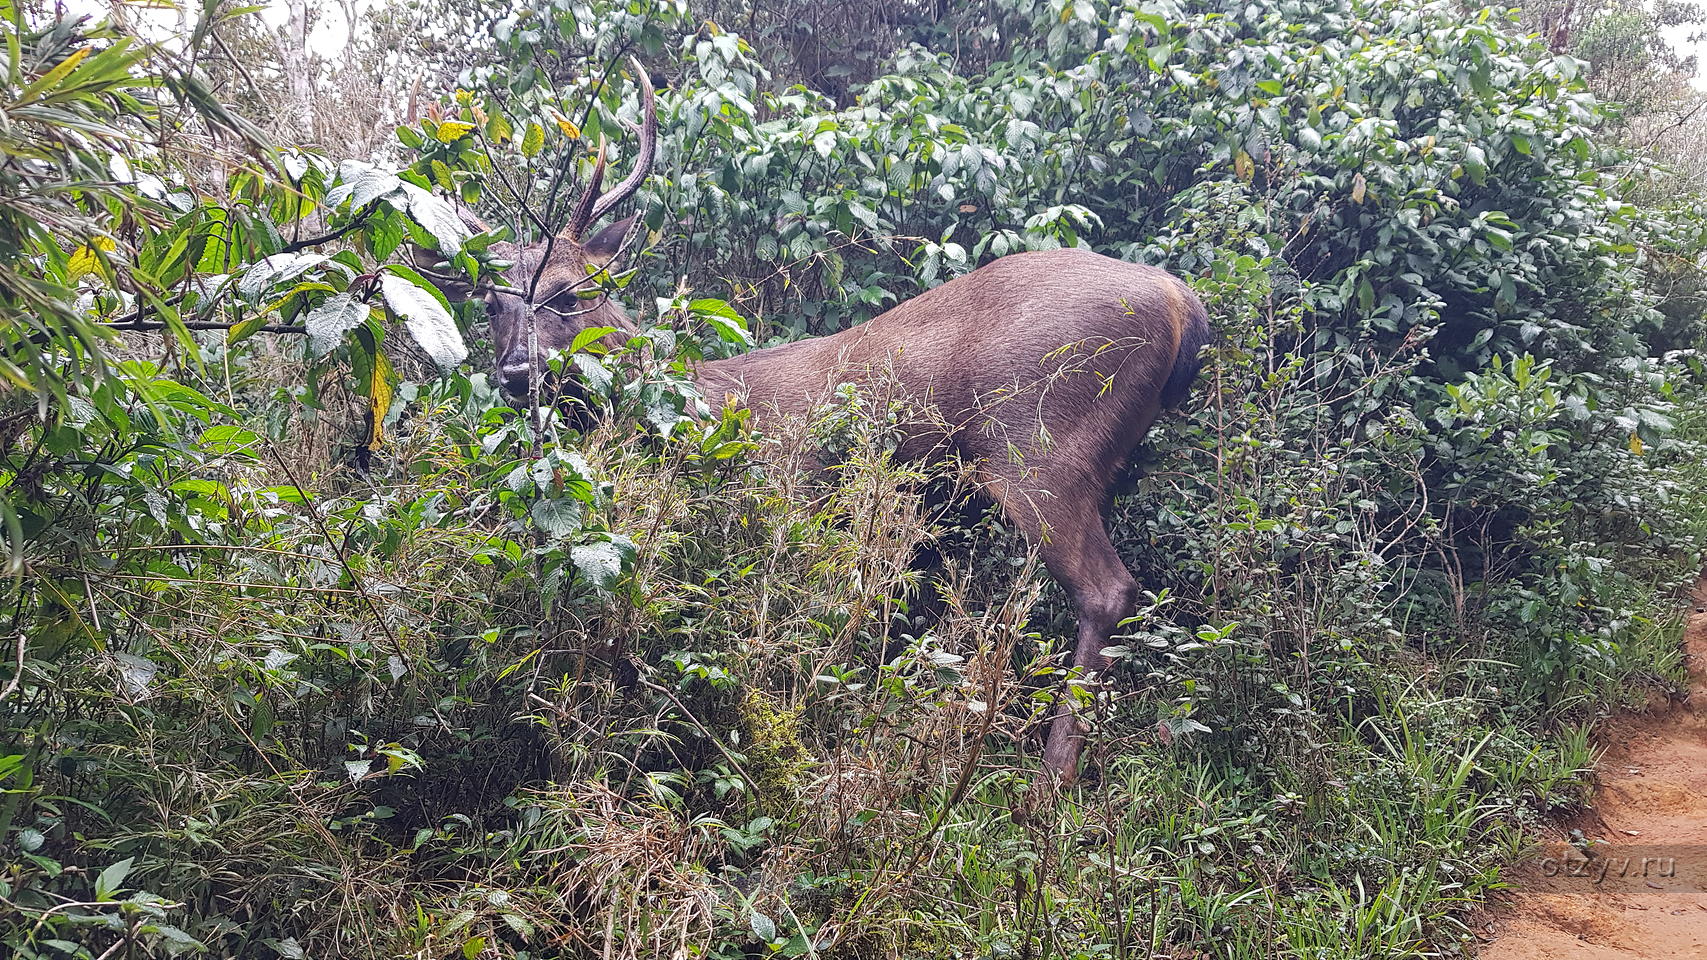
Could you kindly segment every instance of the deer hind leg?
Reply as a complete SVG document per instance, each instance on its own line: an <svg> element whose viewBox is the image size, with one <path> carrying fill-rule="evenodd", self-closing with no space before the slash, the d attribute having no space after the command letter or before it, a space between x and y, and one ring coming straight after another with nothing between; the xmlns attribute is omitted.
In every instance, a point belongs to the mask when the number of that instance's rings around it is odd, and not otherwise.
<svg viewBox="0 0 1707 960"><path fill-rule="evenodd" d="M1093 509L1072 518L1080 535L1072 548L1057 549L1047 540L1041 551L1044 563L1074 603L1078 621L1073 666L1080 675L1107 670L1111 662L1102 652L1121 621L1133 614L1139 587L1116 552L1108 536L1099 511ZM1074 704L1064 695L1057 702L1044 753L1045 764L1067 782L1076 778L1085 736L1085 726L1075 714Z"/></svg>
<svg viewBox="0 0 1707 960"><path fill-rule="evenodd" d="M1105 495L1082 484L1062 485L1053 499L1039 503L1015 503L1013 486L997 485L993 493L1011 519L1038 548L1041 560L1073 603L1078 620L1072 665L1080 675L1105 670L1111 662L1102 652L1121 621L1133 614L1139 587L1117 553L1107 533L1101 511ZM1078 718L1070 701L1063 695L1054 710L1044 754L1045 764L1065 781L1076 779L1086 728Z"/></svg>

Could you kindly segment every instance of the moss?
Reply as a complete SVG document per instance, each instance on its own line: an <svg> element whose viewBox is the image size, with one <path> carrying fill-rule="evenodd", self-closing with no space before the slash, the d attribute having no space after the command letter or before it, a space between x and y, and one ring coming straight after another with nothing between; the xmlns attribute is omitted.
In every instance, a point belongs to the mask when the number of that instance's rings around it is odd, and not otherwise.
<svg viewBox="0 0 1707 960"><path fill-rule="evenodd" d="M746 772L757 781L750 786L762 804L780 798L793 799L819 761L803 744L801 738L801 708L783 708L771 695L754 689L742 701L739 712L740 722L746 749Z"/></svg>

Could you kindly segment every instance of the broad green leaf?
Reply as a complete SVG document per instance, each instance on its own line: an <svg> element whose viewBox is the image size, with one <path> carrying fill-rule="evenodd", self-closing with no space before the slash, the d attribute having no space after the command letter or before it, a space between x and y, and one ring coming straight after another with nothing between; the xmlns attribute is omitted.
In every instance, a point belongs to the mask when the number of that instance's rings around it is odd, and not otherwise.
<svg viewBox="0 0 1707 960"><path fill-rule="evenodd" d="M325 356L341 342L345 333L361 324L368 316L370 309L368 305L349 294L340 294L328 298L308 313L304 319L310 354L316 357Z"/></svg>
<svg viewBox="0 0 1707 960"><path fill-rule="evenodd" d="M624 553L615 542L600 541L573 547L570 552L572 561L583 578L600 589L609 589L621 574L624 560Z"/></svg>
<svg viewBox="0 0 1707 960"><path fill-rule="evenodd" d="M109 901L120 890L134 863L134 858L126 858L103 869L97 877L95 885L95 898L99 901Z"/></svg>
<svg viewBox="0 0 1707 960"><path fill-rule="evenodd" d="M381 292L388 308L403 321L412 337L443 372L450 372L467 358L468 350L451 314L435 289L425 281L401 275L394 265L380 275Z"/></svg>
<svg viewBox="0 0 1707 960"><path fill-rule="evenodd" d="M553 498L539 500L531 507L530 514L538 528L548 537L555 540L561 540L577 532L581 527L582 505L576 500L564 498Z"/></svg>
<svg viewBox="0 0 1707 960"><path fill-rule="evenodd" d="M569 353L578 353L583 351L600 339L612 333L616 332L617 328L609 326L598 326L586 328L576 335L569 348Z"/></svg>
<svg viewBox="0 0 1707 960"><path fill-rule="evenodd" d="M258 299L261 293L271 287L289 280L320 264L327 262L330 258L320 254L305 252L277 254L263 258L252 265L238 281L237 292L242 298L252 301Z"/></svg>
<svg viewBox="0 0 1707 960"><path fill-rule="evenodd" d="M406 214L425 230L432 235L440 252L452 257L473 234L451 204L428 191L411 183L401 182L401 188L406 199Z"/></svg>
<svg viewBox="0 0 1707 960"><path fill-rule="evenodd" d="M380 170L371 164L357 160L347 160L340 164L338 176L339 184L326 195L325 203L328 208L340 207L347 199L353 209L361 209L373 201L388 195L397 190L403 182L396 174Z"/></svg>

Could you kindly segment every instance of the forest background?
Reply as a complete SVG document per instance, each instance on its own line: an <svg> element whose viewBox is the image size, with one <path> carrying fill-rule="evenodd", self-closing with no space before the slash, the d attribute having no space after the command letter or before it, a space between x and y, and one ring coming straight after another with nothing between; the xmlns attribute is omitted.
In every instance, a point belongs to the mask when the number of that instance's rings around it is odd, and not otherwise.
<svg viewBox="0 0 1707 960"><path fill-rule="evenodd" d="M1598 718L1679 687L1681 598L1707 553L1703 99L1672 39L1703 20L1691 5L1537 1L1511 10L1416 0L625 0L286 2L272 24L250 7L115 5L89 20L43 3L0 0L0 514L6 578L0 605L0 943L19 957L1422 957L1474 952L1475 914L1545 822L1585 800ZM933 514L919 489L958 479L892 461L889 407L849 390L815 422L758 434L738 415L700 417L686 370L696 359L843 328L998 256L1067 245L1169 267L1196 286L1219 330L1193 401L1157 426L1111 522L1122 553L1149 594L1120 637L1113 695L1094 704L1093 776L1061 794L1038 788L1036 739L1057 690L1070 611L999 517ZM660 87L661 161L637 201L645 250L600 280L647 324L632 344L568 357L594 418L516 411L492 387L481 305L447 299L405 254L416 248L479 276L508 238L534 239L561 222L602 141L626 168L637 104L633 54ZM786 469L790 456L830 443L847 463L826 486ZM333 17L351 39L334 51L304 41ZM473 235L451 204L476 208L495 232Z"/></svg>

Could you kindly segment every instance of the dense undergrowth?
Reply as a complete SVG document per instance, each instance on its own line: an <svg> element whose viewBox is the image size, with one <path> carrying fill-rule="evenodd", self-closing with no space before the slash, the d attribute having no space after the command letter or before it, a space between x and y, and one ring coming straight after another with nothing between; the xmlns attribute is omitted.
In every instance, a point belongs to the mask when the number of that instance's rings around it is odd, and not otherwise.
<svg viewBox="0 0 1707 960"><path fill-rule="evenodd" d="M1546 817L1583 799L1595 719L1678 681L1679 594L1707 552L1707 410L1700 391L1699 208L1687 195L1635 203L1648 161L1614 148L1574 63L1512 34L1500 15L1403 0L1335 4L1013 0L968 7L998 38L963 62L905 45L851 107L770 78L760 50L670 2L536 4L475 37L485 65L399 137L396 165L270 147L201 85L189 57L1 6L10 42L0 141L0 494L9 558L0 689L0 941L20 956L1007 957L1415 957L1469 952L1465 922ZM1193 280L1220 334L1192 403L1159 427L1112 519L1118 547L1150 592L1119 638L1117 675L1096 704L1090 778L1061 792L1037 778L1038 736L1057 685L1070 612L1001 519L955 505L964 477L895 461L885 398L848 392L814 421L755 434L740 412L704 407L681 374L694 359L769 338L833 330L992 257L1067 243L1166 265ZM643 202L651 253L605 282L654 322L629 349L575 358L593 416L509 410L485 376L477 305L452 304L397 258L407 240L475 275L503 253L502 236L473 237L440 196L458 195L514 237L559 216L601 130L620 157L621 55L634 49L664 78L665 152ZM825 478L800 467L827 444L843 464Z"/></svg>

